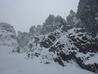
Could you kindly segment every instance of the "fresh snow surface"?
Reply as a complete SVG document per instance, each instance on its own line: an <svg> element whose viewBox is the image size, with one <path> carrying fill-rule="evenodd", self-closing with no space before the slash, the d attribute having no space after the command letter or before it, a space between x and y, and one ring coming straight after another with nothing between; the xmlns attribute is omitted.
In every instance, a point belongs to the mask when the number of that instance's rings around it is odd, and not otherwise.
<svg viewBox="0 0 98 74"><path fill-rule="evenodd" d="M98 54L95 54L94 57L91 58L87 61L84 63L89 64L98 63Z"/></svg>
<svg viewBox="0 0 98 74"><path fill-rule="evenodd" d="M61 65L53 64L49 64L35 63L38 61L34 61L31 59L26 59L25 55L23 54L19 54L13 53L11 52L13 48L12 47L4 46L0 46L0 74L95 74L86 70L84 70L77 66L79 65L75 64L70 64L65 67L59 66Z"/></svg>

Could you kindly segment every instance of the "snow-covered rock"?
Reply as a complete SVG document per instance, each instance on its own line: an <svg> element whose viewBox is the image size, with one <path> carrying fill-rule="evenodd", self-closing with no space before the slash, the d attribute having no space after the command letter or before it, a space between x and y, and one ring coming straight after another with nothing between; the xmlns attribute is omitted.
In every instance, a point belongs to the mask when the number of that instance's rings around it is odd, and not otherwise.
<svg viewBox="0 0 98 74"><path fill-rule="evenodd" d="M13 27L14 26L9 25L11 24L4 23L0 23L0 45L6 45L13 46L17 46L16 33Z"/></svg>
<svg viewBox="0 0 98 74"><path fill-rule="evenodd" d="M76 62L81 68L94 72L98 72L98 62L96 59L96 54L98 54L98 33L97 35L98 27L98 22L96 21L95 20L97 16L96 14L98 7L97 9L98 3L97 5L98 1L96 0L80 0L79 7L78 6L78 11L76 14L75 12L71 10L70 13L66 19L67 19L66 21L61 17L59 16L55 17L54 15L50 15L43 24L43 25L39 27L39 28L41 32L37 31L37 27L33 26L30 29L30 33L20 33L19 37L18 35L18 40L19 46L17 49L18 52L22 52L26 53L27 57L30 58L31 58L37 62L45 63L46 64L57 63L64 67L69 63L73 63ZM91 62L93 61L90 59L94 59L95 61ZM95 14L92 14L93 13Z"/></svg>
<svg viewBox="0 0 98 74"><path fill-rule="evenodd" d="M61 65L64 66L66 66L66 62L71 63L72 63L72 59L73 60L76 60L77 64L78 62L79 66L83 68L91 71L96 72L95 68L90 68L89 65L89 63L87 66L86 62L95 55L96 52L98 52L98 44L95 37L94 39L92 36L93 35L89 33L84 31L84 29L78 28L71 28L73 29L69 29L67 32L63 32L59 30L59 29L54 32L50 33L51 34L42 35L34 37L28 42L27 46L25 46L26 53L28 58L32 58L32 59L37 61L38 62L48 64L55 62L56 62ZM98 64L95 61L92 65L95 63ZM85 68L88 67L89 67L89 68ZM73 61L74 63L75 61Z"/></svg>

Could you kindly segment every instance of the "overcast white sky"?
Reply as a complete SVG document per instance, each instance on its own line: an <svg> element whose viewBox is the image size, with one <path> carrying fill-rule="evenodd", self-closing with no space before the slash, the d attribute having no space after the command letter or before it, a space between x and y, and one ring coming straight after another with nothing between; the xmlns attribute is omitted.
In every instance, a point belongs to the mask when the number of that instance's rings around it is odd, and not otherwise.
<svg viewBox="0 0 98 74"><path fill-rule="evenodd" d="M79 0L0 0L0 22L6 22L14 26L16 30L27 31L28 31L31 25L35 25L42 24L49 15L50 14L59 15L65 18L69 13L70 9L73 9L75 12L77 9L77 8Z"/></svg>

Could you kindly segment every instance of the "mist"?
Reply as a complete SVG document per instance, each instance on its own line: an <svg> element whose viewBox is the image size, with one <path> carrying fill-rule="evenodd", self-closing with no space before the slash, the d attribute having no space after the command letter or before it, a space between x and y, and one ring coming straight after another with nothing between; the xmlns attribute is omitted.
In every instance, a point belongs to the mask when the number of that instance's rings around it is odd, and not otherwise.
<svg viewBox="0 0 98 74"><path fill-rule="evenodd" d="M79 0L0 0L0 22L6 22L10 24L15 27L16 30L19 31L17 30L23 31L27 31L25 32L29 31L29 28L33 25L42 25L45 20L49 15L50 14L52 14L56 16L59 15L63 17L63 18L67 18L66 17L71 9L75 11L76 12Z"/></svg>

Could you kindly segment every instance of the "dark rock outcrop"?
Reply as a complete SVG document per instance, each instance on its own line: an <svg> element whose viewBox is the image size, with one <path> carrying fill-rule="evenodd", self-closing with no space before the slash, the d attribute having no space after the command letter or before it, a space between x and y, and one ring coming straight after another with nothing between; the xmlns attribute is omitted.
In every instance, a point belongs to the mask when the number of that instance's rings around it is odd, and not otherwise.
<svg viewBox="0 0 98 74"><path fill-rule="evenodd" d="M78 16L81 20L83 24L83 27L85 27L87 31L88 30L90 32L94 33L98 32L98 0L80 0L78 8L77 16L78 14Z"/></svg>

